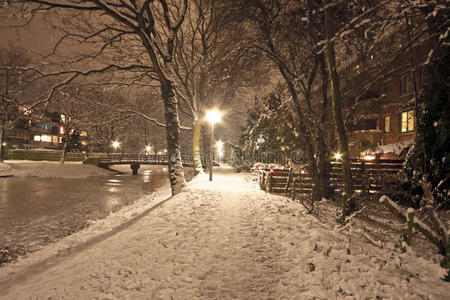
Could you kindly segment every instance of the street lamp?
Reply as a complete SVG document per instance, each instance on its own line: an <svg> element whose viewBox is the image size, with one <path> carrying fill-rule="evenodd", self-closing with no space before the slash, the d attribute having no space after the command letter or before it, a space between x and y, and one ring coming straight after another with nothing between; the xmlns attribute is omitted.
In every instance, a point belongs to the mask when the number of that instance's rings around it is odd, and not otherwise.
<svg viewBox="0 0 450 300"><path fill-rule="evenodd" d="M151 146L149 145L145 147L146 154L148 155L149 154L151 150Z"/></svg>
<svg viewBox="0 0 450 300"><path fill-rule="evenodd" d="M118 141L114 141L112 144L113 148L114 148L114 152L116 152L117 148L121 145L120 144Z"/></svg>
<svg viewBox="0 0 450 300"><path fill-rule="evenodd" d="M210 155L209 170L210 168L209 180L212 181L213 166L214 142L214 124L221 120L222 114L217 110L211 110L206 113L205 119L209 122L211 123L211 136L210 151Z"/></svg>
<svg viewBox="0 0 450 300"><path fill-rule="evenodd" d="M338 152L334 154L334 158L337 160L340 160L342 158L342 154Z"/></svg>

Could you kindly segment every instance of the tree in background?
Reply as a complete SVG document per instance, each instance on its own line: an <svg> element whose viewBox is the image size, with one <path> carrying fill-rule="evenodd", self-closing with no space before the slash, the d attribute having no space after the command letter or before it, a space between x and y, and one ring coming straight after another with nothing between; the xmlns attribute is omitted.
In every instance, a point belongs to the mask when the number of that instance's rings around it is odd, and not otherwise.
<svg viewBox="0 0 450 300"><path fill-rule="evenodd" d="M54 17L52 24L59 33L52 54L59 54L64 57L64 41L72 42L77 41L81 46L86 46L88 50L78 52L79 56L68 60L55 69L51 70L34 69L45 76L53 75L61 79L49 91L47 99L49 102L54 94L79 77L111 70L125 70L130 71L137 70L146 77L150 77L159 83L160 93L165 111L165 121L169 160L169 176L173 195L177 193L187 184L184 177L179 142L180 128L178 110L178 99L173 74L173 57L175 52L177 34L185 18L188 4L188 0L164 0L127 3L123 1L114 1L113 5L99 1L81 2L77 0L60 1L20 0L11 5L7 5L1 12L10 17L20 15L24 17L24 23L28 25L32 18L44 12L48 18ZM127 45L126 50L116 51L115 44ZM119 60L124 55L126 59Z"/></svg>
<svg viewBox="0 0 450 300"><path fill-rule="evenodd" d="M412 192L410 205L416 207L431 206L435 210L448 209L450 196L450 103L449 99L450 59L448 28L449 12L442 1L423 2L420 6L410 8L412 12L419 12L423 15L427 25L427 31L432 47L425 65L423 77L424 87L419 98L418 122L416 139L414 146L410 149L405 166L409 181L406 185L407 189ZM430 204L430 199L436 202Z"/></svg>
<svg viewBox="0 0 450 300"><path fill-rule="evenodd" d="M0 130L0 161L3 161L4 157L4 151L5 147L4 142L5 130L13 127L15 122L25 111L22 105L26 103L24 98L26 97L24 90L31 79L30 74L24 74L19 68L29 63L30 59L24 49L12 46L7 48L0 48Z"/></svg>

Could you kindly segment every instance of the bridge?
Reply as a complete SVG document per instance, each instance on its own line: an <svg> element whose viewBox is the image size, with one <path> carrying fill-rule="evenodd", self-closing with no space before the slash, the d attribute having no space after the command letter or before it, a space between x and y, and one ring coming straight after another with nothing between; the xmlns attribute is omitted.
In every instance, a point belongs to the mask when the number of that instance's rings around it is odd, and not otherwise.
<svg viewBox="0 0 450 300"><path fill-rule="evenodd" d="M112 165L130 165L133 175L137 175L140 165L168 165L168 154L155 154L151 155L143 154L133 154L127 153L125 154L111 154L94 157L86 159L83 163L86 164L94 164L100 167L104 168L108 168ZM194 166L193 162L192 155L186 155L182 156L182 160L183 166L192 167ZM203 160L201 165L205 166L205 162Z"/></svg>

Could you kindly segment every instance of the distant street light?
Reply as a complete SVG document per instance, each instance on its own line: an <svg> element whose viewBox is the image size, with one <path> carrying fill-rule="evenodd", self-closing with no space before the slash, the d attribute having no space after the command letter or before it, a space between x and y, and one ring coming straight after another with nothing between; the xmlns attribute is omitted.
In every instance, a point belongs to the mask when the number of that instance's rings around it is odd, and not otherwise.
<svg viewBox="0 0 450 300"><path fill-rule="evenodd" d="M342 158L342 154L338 152L339 153L335 153L334 156L334 157L336 160L340 160Z"/></svg>
<svg viewBox="0 0 450 300"><path fill-rule="evenodd" d="M151 150L151 146L149 145L145 147L146 154L148 155L149 154Z"/></svg>
<svg viewBox="0 0 450 300"><path fill-rule="evenodd" d="M114 149L114 153L116 151L119 146L120 148L120 143L118 141L114 141L112 144L112 145Z"/></svg>
<svg viewBox="0 0 450 300"><path fill-rule="evenodd" d="M210 151L210 155L209 170L210 168L209 180L212 181L213 166L214 150L214 124L220 121L222 116L222 114L217 110L211 110L206 113L205 119L209 122L211 123L211 136Z"/></svg>

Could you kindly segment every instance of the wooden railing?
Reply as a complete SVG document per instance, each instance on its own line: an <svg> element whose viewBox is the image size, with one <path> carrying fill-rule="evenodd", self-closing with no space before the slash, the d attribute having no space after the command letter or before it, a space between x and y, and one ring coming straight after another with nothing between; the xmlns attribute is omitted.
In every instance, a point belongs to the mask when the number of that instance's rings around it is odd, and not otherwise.
<svg viewBox="0 0 450 300"><path fill-rule="evenodd" d="M384 179L387 175L394 175L402 168L403 160L375 160L367 161L354 159L350 161L355 192L366 193L378 193L382 187ZM259 184L261 189L271 193L279 193L290 194L294 198L298 195L311 195L314 185L312 178L305 169L298 173L292 172L292 169L263 169L259 171ZM342 168L340 162L332 162L330 170L330 186L333 190L338 192L343 190L342 175Z"/></svg>
<svg viewBox="0 0 450 300"><path fill-rule="evenodd" d="M126 153L124 154L111 154L98 157L99 163L103 165L122 164L130 164L134 163L139 164L152 164L159 165L168 164L168 155L166 154L159 155L159 154L154 155L136 154L132 154ZM182 157L183 165L193 165L193 161L192 157L186 156Z"/></svg>

